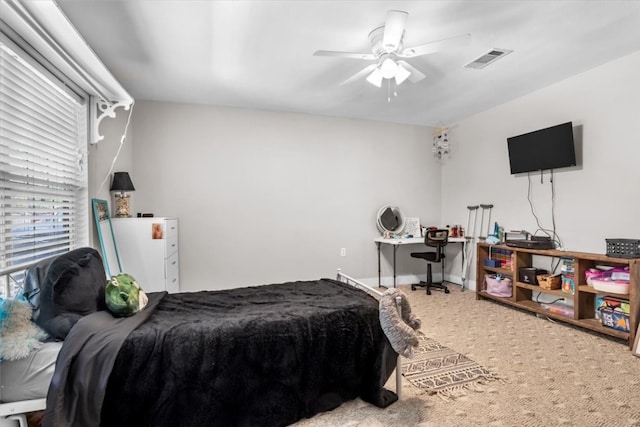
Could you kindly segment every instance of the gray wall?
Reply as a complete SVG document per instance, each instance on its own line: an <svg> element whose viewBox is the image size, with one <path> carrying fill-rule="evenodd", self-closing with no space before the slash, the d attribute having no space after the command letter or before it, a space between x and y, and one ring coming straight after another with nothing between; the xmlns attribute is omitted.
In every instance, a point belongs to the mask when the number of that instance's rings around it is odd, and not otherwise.
<svg viewBox="0 0 640 427"><path fill-rule="evenodd" d="M431 128L293 114L156 102L137 102L133 116L133 168L130 172L136 189L134 195L136 211L179 217L180 239L181 285L183 290L215 289L334 276L337 268L355 277L372 279L377 276L377 261L374 238L380 235L375 226L375 214L384 203L397 205L409 216L419 216L425 224L438 224L440 220L440 165L434 161L431 152ZM403 247L398 268L399 274L420 273L424 266L404 253ZM383 260L387 277L391 253L385 253ZM347 248L347 257L340 257L340 248Z"/></svg>
<svg viewBox="0 0 640 427"><path fill-rule="evenodd" d="M510 175L506 138L569 121L573 122L579 161L579 167L558 170L555 174L555 210L556 230L567 250L606 253L605 238L640 238L640 142L640 51L464 120L452 129L451 137L457 150L451 161L442 167L442 217L458 222L466 222L466 217L458 207L482 203L494 203L493 218L508 229L525 229L534 233L538 228L527 199L528 189L527 175ZM542 227L552 229L552 197L549 172L541 184L539 172L531 176L531 198Z"/></svg>
<svg viewBox="0 0 640 427"><path fill-rule="evenodd" d="M640 145L637 138L640 133L640 51L459 122L450 129L453 157L440 167L430 154L431 129L427 128L292 114L140 101L136 102L130 133L114 170L129 170L137 190L133 196L134 210L180 218L181 278L184 290L210 289L331 276L337 268L366 281L377 282L375 212L387 202L400 206L408 216L419 216L425 225L466 224L467 204L494 203L493 218L509 229L538 229L527 202L527 177L509 175L506 137L568 121L574 121L581 166L555 173L555 227L568 250L605 253L605 238L640 238L640 197ZM95 189L110 166L126 122L126 112L120 109L117 118L103 121L106 139L89 151L93 192L104 198L104 190ZM542 185L537 174L532 178L532 201L543 226L551 229L551 197L548 173ZM398 249L399 283L409 283L424 271L424 264L408 257L409 247ZM447 278L460 283L461 261L457 246L448 249ZM383 253L383 276L390 276L391 252ZM347 248L347 257L338 256L341 247ZM474 286L474 268L469 285Z"/></svg>

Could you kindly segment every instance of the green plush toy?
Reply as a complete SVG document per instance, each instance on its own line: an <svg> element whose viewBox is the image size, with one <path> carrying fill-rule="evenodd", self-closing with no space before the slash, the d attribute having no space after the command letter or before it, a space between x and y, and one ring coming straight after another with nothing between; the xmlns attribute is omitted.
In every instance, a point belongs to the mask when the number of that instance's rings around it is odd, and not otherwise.
<svg viewBox="0 0 640 427"><path fill-rule="evenodd" d="M115 317L128 317L140 311L146 306L148 299L146 295L134 278L130 274L122 273L112 277L107 284L105 292L106 303L108 308Z"/></svg>

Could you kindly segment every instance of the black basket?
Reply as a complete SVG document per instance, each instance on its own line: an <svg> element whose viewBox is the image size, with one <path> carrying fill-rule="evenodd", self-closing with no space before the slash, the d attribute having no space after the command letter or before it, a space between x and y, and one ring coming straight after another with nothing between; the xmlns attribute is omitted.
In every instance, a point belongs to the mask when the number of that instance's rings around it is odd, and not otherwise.
<svg viewBox="0 0 640 427"><path fill-rule="evenodd" d="M626 258L640 258L640 239L606 239L606 255L611 257Z"/></svg>

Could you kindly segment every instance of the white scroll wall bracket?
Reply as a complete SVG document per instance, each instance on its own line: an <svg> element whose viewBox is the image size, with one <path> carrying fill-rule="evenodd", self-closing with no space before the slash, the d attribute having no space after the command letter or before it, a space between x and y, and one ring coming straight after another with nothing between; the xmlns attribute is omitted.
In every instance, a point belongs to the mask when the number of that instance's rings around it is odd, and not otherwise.
<svg viewBox="0 0 640 427"><path fill-rule="evenodd" d="M91 126L91 143L95 144L104 139L104 135L99 134L99 125L105 117L115 118L116 114L115 110L119 107L124 107L125 111L131 109L132 102L128 101L113 103L91 96L90 109L91 118L90 122Z"/></svg>

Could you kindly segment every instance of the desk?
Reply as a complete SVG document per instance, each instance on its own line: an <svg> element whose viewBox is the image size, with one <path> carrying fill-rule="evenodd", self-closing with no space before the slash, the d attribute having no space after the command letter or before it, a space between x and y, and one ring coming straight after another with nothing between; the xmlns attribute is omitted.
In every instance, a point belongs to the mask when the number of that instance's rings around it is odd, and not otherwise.
<svg viewBox="0 0 640 427"><path fill-rule="evenodd" d="M380 237L373 240L376 244L378 253L378 284L381 288L381 246L384 244L393 246L393 287L396 287L396 254L399 246L420 244L426 247L424 243L424 237L401 238L395 239L394 238L388 239ZM464 269L465 244L466 238L462 237L460 238L449 238L447 243L461 243L462 247L462 264ZM443 277L444 275L444 267L443 269Z"/></svg>

